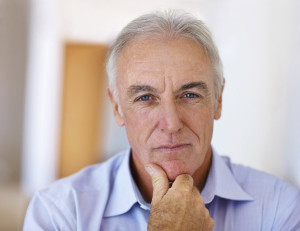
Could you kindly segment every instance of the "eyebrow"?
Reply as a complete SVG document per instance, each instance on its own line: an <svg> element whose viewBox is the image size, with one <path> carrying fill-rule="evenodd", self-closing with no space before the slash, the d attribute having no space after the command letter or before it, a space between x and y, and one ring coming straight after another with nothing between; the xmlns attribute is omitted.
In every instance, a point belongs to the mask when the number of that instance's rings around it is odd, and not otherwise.
<svg viewBox="0 0 300 231"><path fill-rule="evenodd" d="M133 85L128 88L127 93L129 96L133 96L141 92L154 92L154 93L158 91L154 87L147 85Z"/></svg>
<svg viewBox="0 0 300 231"><path fill-rule="evenodd" d="M188 83L180 87L176 92L179 92L187 90L194 88L196 88L200 90L202 90L206 93L208 93L209 90L207 84L205 82L201 81L197 82L194 82Z"/></svg>
<svg viewBox="0 0 300 231"><path fill-rule="evenodd" d="M149 85L133 85L129 87L127 91L127 94L131 97L141 92L150 92L157 93L157 89ZM200 82L191 82L183 85L177 90L176 91L177 93L183 91L188 90L194 88L198 88L196 89L202 90L206 93L208 93L208 87L206 83L202 81L198 81Z"/></svg>

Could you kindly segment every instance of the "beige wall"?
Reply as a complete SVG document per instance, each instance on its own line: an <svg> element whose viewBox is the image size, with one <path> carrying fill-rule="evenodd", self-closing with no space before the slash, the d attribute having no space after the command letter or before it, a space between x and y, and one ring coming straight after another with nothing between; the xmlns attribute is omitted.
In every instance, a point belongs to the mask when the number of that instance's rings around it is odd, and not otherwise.
<svg viewBox="0 0 300 231"><path fill-rule="evenodd" d="M23 193L20 187L21 162L23 123L25 76L26 76L27 36L27 18L28 14L27 9L28 0L0 0L0 230L11 231L21 230L28 199Z"/></svg>
<svg viewBox="0 0 300 231"><path fill-rule="evenodd" d="M21 165L22 132L23 120L24 96L24 89L26 66L26 55L27 33L26 29L27 15L27 0L1 0L0 3L0 182L6 181L17 181L20 179Z"/></svg>
<svg viewBox="0 0 300 231"><path fill-rule="evenodd" d="M60 136L60 151L58 160L59 164L59 177L64 177L75 173L84 167L102 161L101 155L98 151L98 147L103 145L103 137L100 136L100 131L105 130L100 125L100 120L102 122L104 113L103 109L103 105L106 89L106 78L104 66L107 50L107 46L96 44L69 43L65 45L65 56L63 88Z"/></svg>

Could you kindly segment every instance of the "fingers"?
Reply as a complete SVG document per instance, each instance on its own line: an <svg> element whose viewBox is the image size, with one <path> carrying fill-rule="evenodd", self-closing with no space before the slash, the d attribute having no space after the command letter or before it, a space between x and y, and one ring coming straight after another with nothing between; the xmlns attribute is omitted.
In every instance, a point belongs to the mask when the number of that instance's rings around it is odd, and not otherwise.
<svg viewBox="0 0 300 231"><path fill-rule="evenodd" d="M167 192L169 188L169 182L166 174L163 169L159 166L151 163L146 166L146 169L152 179L153 191L152 203L154 203L162 199L163 197Z"/></svg>
<svg viewBox="0 0 300 231"><path fill-rule="evenodd" d="M151 163L149 163L146 167L147 172L148 172L152 179L153 191L152 203L158 202L159 201L165 196L169 189L169 183L168 178L165 172L159 165ZM172 190L175 191L183 191L190 192L194 191L193 178L188 174L182 174L178 176L177 176L172 186ZM193 193L197 193L200 194L196 188L194 189L197 190Z"/></svg>
<svg viewBox="0 0 300 231"><path fill-rule="evenodd" d="M172 186L172 189L182 191L191 191L193 188L193 179L190 175L186 174L182 174L178 176L177 176Z"/></svg>

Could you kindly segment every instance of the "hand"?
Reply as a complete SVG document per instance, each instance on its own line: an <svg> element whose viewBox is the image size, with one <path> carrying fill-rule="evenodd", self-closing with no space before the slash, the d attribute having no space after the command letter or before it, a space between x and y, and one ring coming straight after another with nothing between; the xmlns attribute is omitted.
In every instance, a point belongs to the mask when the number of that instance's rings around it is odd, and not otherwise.
<svg viewBox="0 0 300 231"><path fill-rule="evenodd" d="M209 216L209 212L206 208L203 200L197 188L193 184L193 178L187 174L178 175L170 189L166 173L158 165L152 164L148 164L147 169L152 178L153 190L153 194L149 221L147 231L154 231L211 231L214 226L214 220Z"/></svg>

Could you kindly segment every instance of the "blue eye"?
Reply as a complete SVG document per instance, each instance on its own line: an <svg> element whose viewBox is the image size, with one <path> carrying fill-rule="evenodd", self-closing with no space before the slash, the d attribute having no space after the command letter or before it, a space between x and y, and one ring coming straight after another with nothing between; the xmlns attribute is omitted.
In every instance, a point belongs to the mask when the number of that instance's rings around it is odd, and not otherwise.
<svg viewBox="0 0 300 231"><path fill-rule="evenodd" d="M194 98L198 97L196 94L192 93L188 93L183 96L186 98Z"/></svg>
<svg viewBox="0 0 300 231"><path fill-rule="evenodd" d="M152 98L151 97L150 95L144 95L140 97L139 100L142 101L148 101Z"/></svg>

